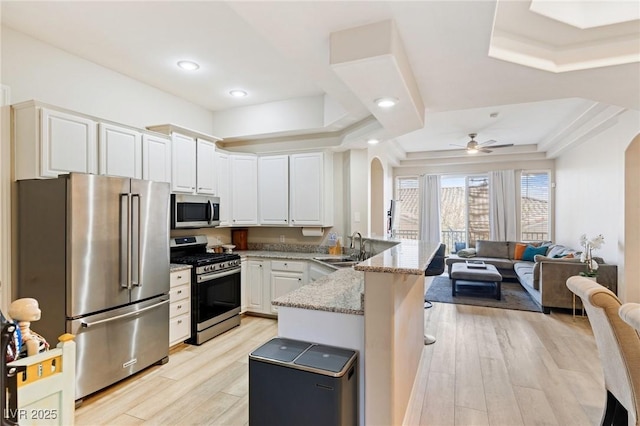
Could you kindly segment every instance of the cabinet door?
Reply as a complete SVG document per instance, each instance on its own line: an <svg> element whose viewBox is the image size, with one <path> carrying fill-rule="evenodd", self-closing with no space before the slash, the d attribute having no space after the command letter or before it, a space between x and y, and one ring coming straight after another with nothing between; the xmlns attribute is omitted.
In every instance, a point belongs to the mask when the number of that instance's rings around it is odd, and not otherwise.
<svg viewBox="0 0 640 426"><path fill-rule="evenodd" d="M40 154L41 164L41 177L56 177L60 174L72 172L97 173L96 122L82 117L42 108L41 113L41 150Z"/></svg>
<svg viewBox="0 0 640 426"><path fill-rule="evenodd" d="M196 142L193 138L175 133L172 133L172 190L176 192L182 192L193 193L196 188Z"/></svg>
<svg viewBox="0 0 640 426"><path fill-rule="evenodd" d="M170 139L159 136L143 134L142 139L142 164L143 166L142 179L163 182L171 182L171 143Z"/></svg>
<svg viewBox="0 0 640 426"><path fill-rule="evenodd" d="M306 153L304 154L294 154L290 156L290 216L291 224L296 226L317 225L323 225L323 215L323 153Z"/></svg>
<svg viewBox="0 0 640 426"><path fill-rule="evenodd" d="M265 311L264 301L266 296L264 282L264 261L249 260L247 264L248 268L247 295L247 310L252 311L261 312Z"/></svg>
<svg viewBox="0 0 640 426"><path fill-rule="evenodd" d="M231 208L230 185L229 155L224 153L216 152L215 159L216 157L215 167L217 171L217 177L218 181L217 184L218 188L217 190L218 194L217 195L220 199L220 208L219 212L220 218L220 226L226 226L230 225L230 212Z"/></svg>
<svg viewBox="0 0 640 426"><path fill-rule="evenodd" d="M303 273L297 272L293 272L271 271L271 298L268 300L273 300L279 297L287 294L299 288L303 285ZM277 313L277 306L274 306L269 303L270 307L272 313Z"/></svg>
<svg viewBox="0 0 640 426"><path fill-rule="evenodd" d="M257 157L253 155L230 155L230 173L231 195L232 202L231 211L231 225L253 225L257 224L258 215L257 206Z"/></svg>
<svg viewBox="0 0 640 426"><path fill-rule="evenodd" d="M110 124L99 123L99 173L103 175L126 177L142 179L142 144L141 133L131 129Z"/></svg>
<svg viewBox="0 0 640 426"><path fill-rule="evenodd" d="M271 156L259 157L258 162L258 201L259 223L267 225L288 225L289 221L289 159L288 155L282 155L280 156Z"/></svg>
<svg viewBox="0 0 640 426"><path fill-rule="evenodd" d="M217 180L215 166L215 143L201 139L197 139L197 187L196 191L201 194L216 195L217 190L216 185Z"/></svg>

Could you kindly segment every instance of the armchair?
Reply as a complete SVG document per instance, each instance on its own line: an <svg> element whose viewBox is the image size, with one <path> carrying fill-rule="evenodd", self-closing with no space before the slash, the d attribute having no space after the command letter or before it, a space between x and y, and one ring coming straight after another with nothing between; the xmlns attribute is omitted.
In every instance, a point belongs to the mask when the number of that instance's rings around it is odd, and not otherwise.
<svg viewBox="0 0 640 426"><path fill-rule="evenodd" d="M566 286L581 299L587 313L595 338L603 370L605 386L607 393L606 406L603 414L602 425L639 425L640 401L640 337L635 330L621 319L618 313L621 303L614 293L602 286L584 277L575 276L566 280Z"/></svg>

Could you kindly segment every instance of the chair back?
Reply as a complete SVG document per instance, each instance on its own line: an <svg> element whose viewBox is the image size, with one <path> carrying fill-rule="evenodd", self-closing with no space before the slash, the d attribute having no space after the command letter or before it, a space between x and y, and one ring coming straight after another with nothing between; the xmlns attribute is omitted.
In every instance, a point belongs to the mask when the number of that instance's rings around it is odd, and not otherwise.
<svg viewBox="0 0 640 426"><path fill-rule="evenodd" d="M635 328L637 333L640 333L640 303L625 303L620 307L619 312L620 317L628 324Z"/></svg>
<svg viewBox="0 0 640 426"><path fill-rule="evenodd" d="M441 243L428 266L425 271L425 276L431 276L440 275L444 272L445 268L445 256L446 244Z"/></svg>
<svg viewBox="0 0 640 426"><path fill-rule="evenodd" d="M603 370L606 389L627 409L629 425L637 425L640 411L640 338L635 330L621 319L618 313L621 303L615 294L606 288L589 279L579 276L569 277L566 283L567 287L581 299L587 313L596 341Z"/></svg>

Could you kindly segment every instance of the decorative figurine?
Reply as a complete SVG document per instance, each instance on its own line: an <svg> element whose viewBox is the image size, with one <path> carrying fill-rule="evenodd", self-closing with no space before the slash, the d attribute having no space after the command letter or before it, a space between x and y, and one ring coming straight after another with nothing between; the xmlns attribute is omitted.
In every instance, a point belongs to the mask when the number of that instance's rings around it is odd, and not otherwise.
<svg viewBox="0 0 640 426"><path fill-rule="evenodd" d="M41 317L41 312L37 300L32 298L22 298L13 301L9 307L8 314L18 325L21 333L22 341L22 347L26 349L27 356L31 356L43 351L48 350L49 346L44 338L30 329L31 322L38 321Z"/></svg>

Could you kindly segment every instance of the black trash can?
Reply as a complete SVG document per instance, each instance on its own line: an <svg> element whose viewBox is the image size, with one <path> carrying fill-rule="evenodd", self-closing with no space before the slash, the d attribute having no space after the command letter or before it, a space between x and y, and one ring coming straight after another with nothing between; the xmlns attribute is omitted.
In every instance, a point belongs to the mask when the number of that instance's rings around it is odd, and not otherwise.
<svg viewBox="0 0 640 426"><path fill-rule="evenodd" d="M274 338L253 351L249 356L249 426L274 425L303 425L307 426L358 425L358 358L357 351L295 340L280 338Z"/></svg>

